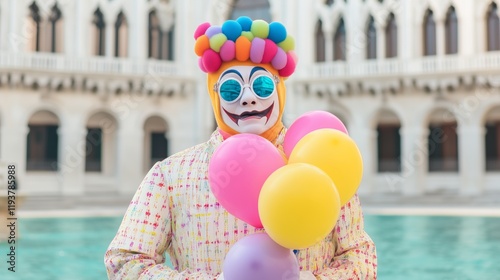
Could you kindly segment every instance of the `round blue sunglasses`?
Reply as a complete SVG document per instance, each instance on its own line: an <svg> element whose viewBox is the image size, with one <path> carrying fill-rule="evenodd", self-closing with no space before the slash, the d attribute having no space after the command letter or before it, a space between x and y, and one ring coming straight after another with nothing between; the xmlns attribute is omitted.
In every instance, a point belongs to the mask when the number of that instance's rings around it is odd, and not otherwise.
<svg viewBox="0 0 500 280"><path fill-rule="evenodd" d="M230 78L221 83L217 82L214 86L214 91L219 93L219 94L223 100L229 103L235 102L239 99L242 94L245 87L249 87L255 93L258 98L262 99L266 99L271 96L275 89L275 83L279 83L279 79L276 77L271 78L270 76L260 75L255 78L251 83L251 85L243 83L236 79Z"/></svg>

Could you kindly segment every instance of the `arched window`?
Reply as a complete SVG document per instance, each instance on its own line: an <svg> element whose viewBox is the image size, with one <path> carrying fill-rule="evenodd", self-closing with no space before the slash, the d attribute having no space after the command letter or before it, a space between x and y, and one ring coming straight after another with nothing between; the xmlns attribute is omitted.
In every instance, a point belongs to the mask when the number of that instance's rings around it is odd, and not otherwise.
<svg viewBox="0 0 500 280"><path fill-rule="evenodd" d="M445 31L446 41L445 39L446 47L446 54L456 54L458 51L458 24L457 15L454 7L452 5L448 10L446 17L445 26Z"/></svg>
<svg viewBox="0 0 500 280"><path fill-rule="evenodd" d="M497 5L493 2L489 7L487 15L487 50L489 51L493 51L500 50L500 22L498 14L498 10Z"/></svg>
<svg viewBox="0 0 500 280"><path fill-rule="evenodd" d="M102 13L98 7L97 9L94 13L93 23L94 27L94 53L95 55L104 56L105 54L105 24L104 17Z"/></svg>
<svg viewBox="0 0 500 280"><path fill-rule="evenodd" d="M270 5L268 0L254 0L250 1L244 0L235 0L233 5L233 9L230 18L232 19L236 19L241 16L247 16L253 19L262 19L268 22L272 21L270 10Z"/></svg>
<svg viewBox="0 0 500 280"><path fill-rule="evenodd" d="M56 3L53 7L50 14L49 19L49 26L48 24L49 29L47 33L49 35L48 38L50 38L50 46L48 49L49 51L54 53L57 52L62 52L63 42L63 23L62 14Z"/></svg>
<svg viewBox="0 0 500 280"><path fill-rule="evenodd" d="M397 57L398 52L397 47L397 39L398 41L397 32L397 25L395 17L393 13L391 13L388 18L386 27L385 31L386 39L386 57L388 58Z"/></svg>
<svg viewBox="0 0 500 280"><path fill-rule="evenodd" d="M316 26L315 38L316 44L316 62L324 62L325 60L325 37L322 28L322 21L318 19Z"/></svg>
<svg viewBox="0 0 500 280"><path fill-rule="evenodd" d="M149 43L148 56L149 58L170 60L174 60L174 47L175 27L173 24L168 31L164 32L160 24L160 21L155 10L154 10L149 13L148 26L148 39Z"/></svg>
<svg viewBox="0 0 500 280"><path fill-rule="evenodd" d="M374 18L371 15L370 17L367 28L366 35L366 43L367 41L366 48L366 58L369 59L375 59L377 55L377 37Z"/></svg>
<svg viewBox="0 0 500 280"><path fill-rule="evenodd" d="M37 51L37 52L41 50L41 38L40 33L41 29L40 27L41 23L41 19L39 7L37 6L36 2L34 2L29 6L30 14L28 18L29 29L31 33L30 43L28 48L32 51Z"/></svg>
<svg viewBox="0 0 500 280"><path fill-rule="evenodd" d="M165 37L166 42L164 42L163 46L163 51L164 53L162 58L165 59L170 60L174 60L174 46L175 30L175 26L173 25L168 32L164 33L162 37Z"/></svg>
<svg viewBox="0 0 500 280"><path fill-rule="evenodd" d="M153 58L160 59L161 55L160 49L161 45L161 29L159 20L156 14L156 10L155 12L154 10L149 13L148 28L148 38L149 46L148 57Z"/></svg>
<svg viewBox="0 0 500 280"><path fill-rule="evenodd" d="M120 12L117 17L115 24L115 56L118 57L126 57L128 52L128 26L126 18L122 11Z"/></svg>
<svg viewBox="0 0 500 280"><path fill-rule="evenodd" d="M423 33L424 49L424 55L427 56L436 55L436 27L435 22L433 17L433 13L431 10L427 10L427 11L424 18Z"/></svg>
<svg viewBox="0 0 500 280"><path fill-rule="evenodd" d="M334 60L346 60L346 32L343 18L342 17L339 21L334 37Z"/></svg>

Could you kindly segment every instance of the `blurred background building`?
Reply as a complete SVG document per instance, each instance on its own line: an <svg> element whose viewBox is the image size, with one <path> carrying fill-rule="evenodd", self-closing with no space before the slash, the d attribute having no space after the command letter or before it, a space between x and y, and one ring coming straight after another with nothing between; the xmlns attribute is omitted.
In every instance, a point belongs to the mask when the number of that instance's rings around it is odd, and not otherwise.
<svg viewBox="0 0 500 280"><path fill-rule="evenodd" d="M368 194L387 192L414 195L448 192L463 195L485 195L500 189L500 2L489 0L317 0L311 1L285 0L38 0L0 0L0 161L4 164L15 164L20 192L30 196L77 196L86 194L131 195L153 163L183 149L207 140L215 126L203 73L198 69L193 34L199 24L206 21L216 24L241 15L283 22L296 40L296 52L299 58L298 70L287 82L288 91L285 121L288 125L302 113L312 110L327 110L342 119L359 147L364 159L364 177L359 193Z"/></svg>

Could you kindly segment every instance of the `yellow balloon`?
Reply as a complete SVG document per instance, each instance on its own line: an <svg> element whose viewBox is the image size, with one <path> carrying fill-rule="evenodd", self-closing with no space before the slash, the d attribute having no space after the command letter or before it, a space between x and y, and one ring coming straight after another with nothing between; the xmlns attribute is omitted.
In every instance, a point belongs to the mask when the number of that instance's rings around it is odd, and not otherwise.
<svg viewBox="0 0 500 280"><path fill-rule="evenodd" d="M340 131L332 129L320 129L309 133L300 140L293 149L288 162L290 163L307 163L318 167L330 176L338 190L340 197L341 206L345 205L352 197L356 192L362 179L363 169L362 156L355 142L346 134Z"/></svg>
<svg viewBox="0 0 500 280"><path fill-rule="evenodd" d="M299 249L306 248L324 239L334 228L340 212L340 201L338 192L329 176L317 167L302 163L297 163L283 166L271 174L265 182L260 192L258 204L259 214L265 230L274 241L284 247L291 249Z"/></svg>

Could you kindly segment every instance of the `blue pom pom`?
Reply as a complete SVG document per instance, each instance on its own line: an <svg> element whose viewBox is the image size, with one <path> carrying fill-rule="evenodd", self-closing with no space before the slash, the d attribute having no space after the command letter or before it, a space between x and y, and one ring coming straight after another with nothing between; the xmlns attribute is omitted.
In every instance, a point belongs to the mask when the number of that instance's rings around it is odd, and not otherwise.
<svg viewBox="0 0 500 280"><path fill-rule="evenodd" d="M252 24L252 19L246 16L241 16L236 20L240 25L241 26L243 31L250 31Z"/></svg>
<svg viewBox="0 0 500 280"><path fill-rule="evenodd" d="M285 40L287 36L287 32L285 27L282 23L278 22L271 22L269 25L269 33L268 38L277 44Z"/></svg>
<svg viewBox="0 0 500 280"><path fill-rule="evenodd" d="M222 34L223 32L226 36L228 40L235 41L240 36L242 32L242 28L240 24L236 21L232 20L227 20L229 21L224 22L222 26Z"/></svg>

